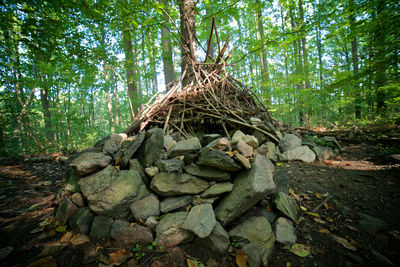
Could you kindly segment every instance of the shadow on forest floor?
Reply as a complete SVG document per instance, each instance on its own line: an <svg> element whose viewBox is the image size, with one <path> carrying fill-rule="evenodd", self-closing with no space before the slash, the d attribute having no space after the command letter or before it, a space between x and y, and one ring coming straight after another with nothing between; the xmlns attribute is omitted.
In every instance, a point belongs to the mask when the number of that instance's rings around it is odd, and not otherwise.
<svg viewBox="0 0 400 267"><path fill-rule="evenodd" d="M297 243L303 244L309 252L308 257L300 257L291 253L287 247L276 247L270 261L270 266L400 266L400 214L398 210L400 206L400 164L389 155L400 153L399 142L342 141L343 150L340 155L323 163L308 164L299 162L280 163L277 169L286 173L291 179L292 195L303 209L303 216L296 226ZM107 255L116 251L123 254L123 250L111 242L104 243L91 241L80 244L65 236L64 229L54 225L50 218L54 217L56 202L56 194L63 184L64 166L54 161L40 163L19 163L0 166L0 266L24 266L30 263L34 266L46 265L51 266L99 266L99 258L101 254ZM189 247L184 247L166 251L152 251L138 262L133 257L121 266L185 266L187 257L196 257L208 266L234 266L234 255L228 254L218 259ZM310 211L319 207L315 212L307 215L304 211ZM327 205L320 205L328 197Z"/></svg>

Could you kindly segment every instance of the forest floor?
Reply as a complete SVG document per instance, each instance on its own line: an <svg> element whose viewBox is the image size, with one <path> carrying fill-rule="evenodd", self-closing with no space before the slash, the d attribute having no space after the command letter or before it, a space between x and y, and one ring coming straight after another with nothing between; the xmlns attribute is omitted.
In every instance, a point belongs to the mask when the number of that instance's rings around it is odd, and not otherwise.
<svg viewBox="0 0 400 267"><path fill-rule="evenodd" d="M271 266L400 266L400 160L391 156L400 153L399 127L376 127L362 137L346 141L342 132L326 133L336 136L342 145L343 151L336 157L323 163L309 163L293 162L278 164L277 169L282 170L291 178L291 193L301 207L302 218L296 226L297 243L301 245L296 255L290 247L276 247L270 261ZM104 262L114 263L123 262L122 266L186 266L187 259L191 259L192 266L202 266L192 259L199 259L207 266L235 266L234 254L230 253L220 258L204 258L194 255L186 247L163 251L150 250L138 262L130 252L110 242L104 243L93 241L72 233L55 224L53 220L56 204L56 195L63 184L65 172L63 164L53 161L38 163L0 163L0 266L99 266L99 258Z"/></svg>

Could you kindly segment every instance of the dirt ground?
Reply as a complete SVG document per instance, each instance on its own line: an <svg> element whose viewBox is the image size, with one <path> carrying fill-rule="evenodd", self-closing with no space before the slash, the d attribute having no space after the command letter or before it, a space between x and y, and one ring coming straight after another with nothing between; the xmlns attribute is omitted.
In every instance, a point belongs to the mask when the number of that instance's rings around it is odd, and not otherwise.
<svg viewBox="0 0 400 267"><path fill-rule="evenodd" d="M400 154L400 142L397 129L391 129L391 135L377 130L373 133L366 133L363 137L349 140L339 133L326 133L337 137L343 149L338 156L323 163L309 163L293 162L277 164L277 170L283 170L291 179L291 193L301 208L301 216L296 225L297 243L301 245L302 256L296 255L290 247L281 247L277 244L270 261L271 266L400 266L400 161L390 155ZM71 233L59 226L53 221L56 205L56 194L64 183L64 164L54 161L39 163L4 163L0 165L0 266L99 266L99 260L105 263L104 254L115 262L124 261L123 266L186 266L188 259L193 266L201 266L200 261L207 266L235 266L235 256L233 252L219 258L206 258L191 254L190 249L176 248L167 251L153 248L137 261L129 248L125 250L112 242L98 243L91 240L84 240L82 245L76 233Z"/></svg>

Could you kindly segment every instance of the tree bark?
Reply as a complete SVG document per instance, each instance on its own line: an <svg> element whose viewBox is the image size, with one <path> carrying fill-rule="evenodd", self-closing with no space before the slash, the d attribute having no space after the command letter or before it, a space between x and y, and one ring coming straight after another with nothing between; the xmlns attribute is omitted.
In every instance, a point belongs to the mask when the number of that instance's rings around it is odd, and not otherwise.
<svg viewBox="0 0 400 267"><path fill-rule="evenodd" d="M257 8L257 39L262 47L259 54L261 71L262 85L263 100L267 101L267 105L271 104L271 95L269 83L268 63L267 58L267 52L264 45L264 29L262 15L262 9L261 5L260 0L256 0Z"/></svg>
<svg viewBox="0 0 400 267"><path fill-rule="evenodd" d="M125 59L124 65L125 65L127 84L127 89L128 89L127 93L129 97L130 106L132 122L134 117L134 114L138 112L140 102L138 89L135 82L135 57L133 51L131 27L126 18L123 18L123 25L122 34L124 47Z"/></svg>
<svg viewBox="0 0 400 267"><path fill-rule="evenodd" d="M360 119L361 117L361 94L359 86L358 77L358 72L359 68L358 64L358 56L357 35L355 26L356 20L356 16L355 12L356 12L355 2L356 1L352 0L349 3L350 11L349 9L350 15L349 14L350 29L350 33L352 37L351 46L352 61L353 69L353 85L356 92L355 97L355 110L354 110L356 119Z"/></svg>
<svg viewBox="0 0 400 267"><path fill-rule="evenodd" d="M383 23L384 18L383 18L385 6L385 0L378 0L376 5L377 11L376 21L375 26L375 56L374 60L375 76L375 86L377 101L377 112L381 113L385 112L387 108L385 101L385 91L384 87L386 84L386 76L385 43L385 30Z"/></svg>
<svg viewBox="0 0 400 267"><path fill-rule="evenodd" d="M168 24L169 26L169 21L165 14L163 17L163 20L161 25L162 51L162 57L163 61L164 73L165 86L167 91L169 90L168 84L169 84L175 80L175 72L173 58L173 50L171 38L171 33L170 35ZM163 0L163 4L167 5L169 1L167 0Z"/></svg>
<svg viewBox="0 0 400 267"><path fill-rule="evenodd" d="M181 68L182 74L186 69L186 74L182 81L182 87L184 87L191 83L194 79L194 75L192 63L196 61L196 41L195 37L196 33L195 26L195 1L191 0L182 0L179 5L180 11L181 35L182 33L181 48Z"/></svg>

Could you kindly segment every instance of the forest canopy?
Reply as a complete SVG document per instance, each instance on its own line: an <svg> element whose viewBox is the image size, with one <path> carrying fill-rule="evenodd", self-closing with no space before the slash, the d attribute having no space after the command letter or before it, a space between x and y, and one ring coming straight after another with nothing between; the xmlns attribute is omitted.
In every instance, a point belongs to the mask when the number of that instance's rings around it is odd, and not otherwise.
<svg viewBox="0 0 400 267"><path fill-rule="evenodd" d="M114 1L102 0L16 1L2 0L0 6L0 155L15 155L59 150L70 151L92 145L97 140L111 133L120 132L130 125L140 107L156 93L168 90L168 85L181 76L181 45L180 6L185 0L171 0L144 1L122 0ZM214 16L219 34L213 37L209 53L215 56L229 35L228 51L233 51L226 66L228 72L256 92L270 110L272 117L291 125L320 125L331 127L348 124L376 122L394 122L400 118L400 2L393 0L338 0L254 0L250 1L232 0L194 1L196 51L198 60L203 62Z"/></svg>

